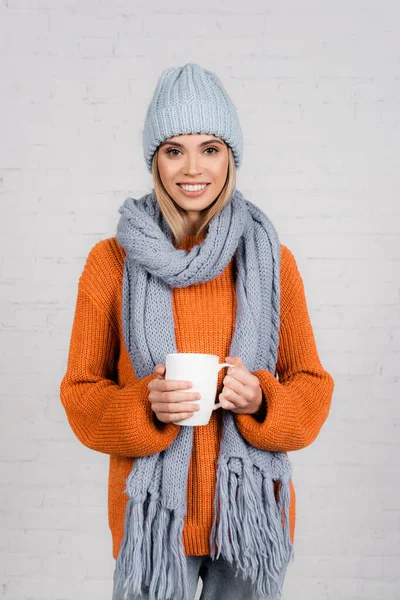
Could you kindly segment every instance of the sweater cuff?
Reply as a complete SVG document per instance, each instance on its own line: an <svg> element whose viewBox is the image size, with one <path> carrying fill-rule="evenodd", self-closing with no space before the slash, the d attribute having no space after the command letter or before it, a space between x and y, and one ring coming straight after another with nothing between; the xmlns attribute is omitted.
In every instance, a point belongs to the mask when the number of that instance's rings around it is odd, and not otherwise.
<svg viewBox="0 0 400 600"><path fill-rule="evenodd" d="M105 416L103 419L106 430L104 436L112 431L119 430L121 447L124 439L128 444L122 449L123 455L129 455L131 451L133 457L143 456L159 452L166 449L174 440L179 432L180 426L173 423L168 424L158 420L148 399L148 383L157 377L154 373L136 381L122 389L119 395L119 408L110 417L110 422Z"/></svg>

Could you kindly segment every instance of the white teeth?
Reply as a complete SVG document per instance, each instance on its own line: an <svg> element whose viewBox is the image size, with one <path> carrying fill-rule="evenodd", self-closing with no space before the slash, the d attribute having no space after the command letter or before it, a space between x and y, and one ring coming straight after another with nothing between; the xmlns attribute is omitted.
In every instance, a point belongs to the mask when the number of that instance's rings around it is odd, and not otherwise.
<svg viewBox="0 0 400 600"><path fill-rule="evenodd" d="M207 184L201 185L186 185L178 184L181 188L187 191L197 191L201 190L205 188Z"/></svg>

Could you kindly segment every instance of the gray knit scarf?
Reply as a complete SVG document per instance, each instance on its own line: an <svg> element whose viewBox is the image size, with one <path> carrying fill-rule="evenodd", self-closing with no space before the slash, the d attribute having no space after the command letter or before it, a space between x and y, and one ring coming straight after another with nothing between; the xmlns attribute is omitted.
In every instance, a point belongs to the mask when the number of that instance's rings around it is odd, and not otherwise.
<svg viewBox="0 0 400 600"><path fill-rule="evenodd" d="M139 199L127 198L119 210L121 214L117 229L117 240L127 253L124 264L122 314L124 338L136 376L143 378L154 372L156 363L165 363L166 354L177 352L174 328L171 289L208 281L220 275L236 252L237 264L237 311L234 335L231 342L230 356L239 355L250 372L265 368L275 375L279 337L280 309L280 243L274 226L264 213L235 190L228 204L211 219L205 240L188 251L174 248L172 233L161 212L154 190ZM268 598L281 593L285 571L294 554L289 531L289 515L291 464L285 453L263 451L249 444L238 431L233 412L222 409L223 426L218 463L213 525L210 537L211 558L224 557L244 578L252 581L260 597ZM193 427L181 427L176 439L162 452L134 459L134 465L126 481L127 503L123 538L115 567L114 584L118 599L136 600L145 589L151 600L187 600L188 588L186 562L182 537L186 507L187 480L193 440ZM278 502L274 494L274 480L281 483Z"/></svg>

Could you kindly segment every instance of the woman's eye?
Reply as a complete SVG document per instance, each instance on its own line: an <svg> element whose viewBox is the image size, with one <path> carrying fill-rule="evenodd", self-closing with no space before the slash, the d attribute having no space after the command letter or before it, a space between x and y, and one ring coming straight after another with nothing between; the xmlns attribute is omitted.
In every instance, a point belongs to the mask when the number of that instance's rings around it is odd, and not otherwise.
<svg viewBox="0 0 400 600"><path fill-rule="evenodd" d="M215 150L213 151L218 152L217 148L213 147L209 147L205 149L208 150Z"/></svg>

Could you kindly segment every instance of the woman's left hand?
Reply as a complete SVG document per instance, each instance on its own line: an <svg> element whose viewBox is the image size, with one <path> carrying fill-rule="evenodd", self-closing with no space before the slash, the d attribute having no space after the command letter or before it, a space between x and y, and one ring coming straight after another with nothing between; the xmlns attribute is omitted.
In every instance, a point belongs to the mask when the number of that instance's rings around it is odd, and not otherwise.
<svg viewBox="0 0 400 600"><path fill-rule="evenodd" d="M232 363L233 366L228 369L226 375L223 380L224 386L222 391L219 395L219 402L223 408L239 414L255 414L261 409L263 401L263 396L261 387L258 378L249 371L242 361L240 357L226 357L225 362Z"/></svg>

